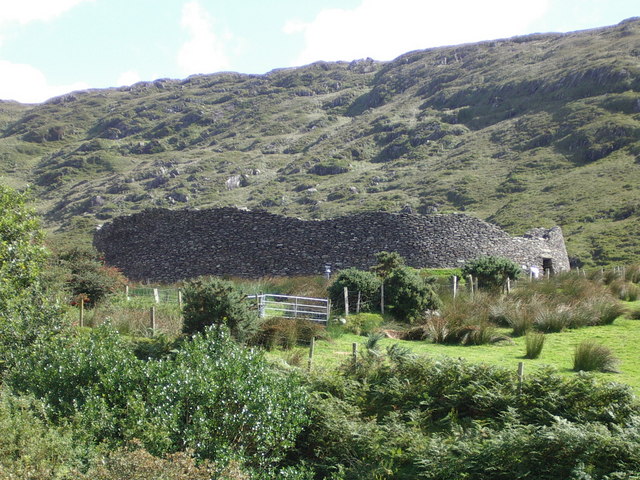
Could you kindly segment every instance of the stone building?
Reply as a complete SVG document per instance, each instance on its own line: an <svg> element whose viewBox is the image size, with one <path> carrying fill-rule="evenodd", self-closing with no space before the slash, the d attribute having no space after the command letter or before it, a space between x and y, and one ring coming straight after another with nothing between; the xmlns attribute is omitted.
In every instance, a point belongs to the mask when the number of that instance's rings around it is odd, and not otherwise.
<svg viewBox="0 0 640 480"><path fill-rule="evenodd" d="M204 210L171 210L157 209L115 219L96 232L93 244L103 253L108 264L120 268L128 278L138 281L172 282L202 275L230 275L251 277L322 274L327 264L334 271L349 267L366 269L376 262L374 256L379 251L395 251L404 257L409 266L433 268L460 267L465 261L487 255L507 257L522 265L560 271L570 268L561 228L534 229L519 237L511 236L495 226L470 216L459 214L420 215L367 212L321 221L308 221L262 212L255 212L229 208Z"/></svg>

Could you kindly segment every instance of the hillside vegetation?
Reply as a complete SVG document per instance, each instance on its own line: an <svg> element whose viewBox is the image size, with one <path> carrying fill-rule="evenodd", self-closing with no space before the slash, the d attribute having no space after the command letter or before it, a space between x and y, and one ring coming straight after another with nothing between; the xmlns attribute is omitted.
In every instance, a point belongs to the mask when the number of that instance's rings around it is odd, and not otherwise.
<svg viewBox="0 0 640 480"><path fill-rule="evenodd" d="M589 265L631 262L640 252L640 35L640 19L631 19L613 27L566 34L544 34L412 52L386 63L372 60L314 64L257 75L222 73L140 83L126 88L75 92L35 106L0 101L0 182L16 187L31 185L49 230L88 234L97 223L149 207L196 208L233 205L306 218L327 218L362 210L397 211L408 207L419 213L463 211L500 225L512 233L521 233L532 227L562 225L571 256Z"/></svg>

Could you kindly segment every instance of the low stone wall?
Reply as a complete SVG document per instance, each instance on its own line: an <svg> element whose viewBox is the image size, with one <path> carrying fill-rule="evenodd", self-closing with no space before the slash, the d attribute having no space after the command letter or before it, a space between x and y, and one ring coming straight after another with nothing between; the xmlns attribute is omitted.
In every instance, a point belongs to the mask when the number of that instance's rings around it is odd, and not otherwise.
<svg viewBox="0 0 640 480"><path fill-rule="evenodd" d="M180 211L157 209L115 219L96 232L93 244L104 254L107 264L120 268L127 277L135 281L172 282L201 275L234 275L248 277L323 274L325 265L330 265L333 271L349 267L366 269L375 263L374 255L381 251L395 251L404 257L409 266L439 268L460 266L466 261L484 255L495 255L509 258L522 265L543 267L543 258L557 271L569 269L569 264L561 228L535 229L520 237L512 237L497 227L475 218L460 214L440 215L393 214L380 212L368 212L322 221L308 221L261 212L254 212L228 208L195 211L185 210Z"/></svg>

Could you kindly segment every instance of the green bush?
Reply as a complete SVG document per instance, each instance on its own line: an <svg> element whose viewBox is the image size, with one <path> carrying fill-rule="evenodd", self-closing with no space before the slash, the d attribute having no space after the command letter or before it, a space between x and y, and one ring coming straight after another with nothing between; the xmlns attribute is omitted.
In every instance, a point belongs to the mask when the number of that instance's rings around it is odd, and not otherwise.
<svg viewBox="0 0 640 480"><path fill-rule="evenodd" d="M590 340L583 340L576 348L574 354L574 362L573 369L576 371L592 371L617 372L616 366L618 361L609 348L603 345Z"/></svg>
<svg viewBox="0 0 640 480"><path fill-rule="evenodd" d="M557 419L551 425L539 427L531 425L512 424L501 430L478 428L472 430L453 443L445 435L438 435L431 438L417 460L421 478L432 480L449 480L455 478L464 478L470 480L499 480L515 478L540 479L636 479L640 466L639 454L640 448L637 433L638 424L630 425L619 431L613 432L601 425L581 425Z"/></svg>
<svg viewBox="0 0 640 480"><path fill-rule="evenodd" d="M379 314L369 313L350 314L346 319L346 323L344 326L345 330L356 335L367 335L374 332L376 330L383 324L384 320L383 316Z"/></svg>
<svg viewBox="0 0 640 480"><path fill-rule="evenodd" d="M376 307L379 303L381 281L376 275L370 272L359 270L355 268L349 268L340 271L332 283L328 288L328 294L334 309L344 312L344 287L348 289L350 296L350 302L354 302L354 295L357 297L359 291L361 303L360 306L361 311L370 311Z"/></svg>
<svg viewBox="0 0 640 480"><path fill-rule="evenodd" d="M423 316L427 311L441 309L442 303L440 299L433 289L428 280L421 277L418 272L408 267L395 268L384 280L384 284L385 304L389 306L393 315L397 320L411 322Z"/></svg>
<svg viewBox="0 0 640 480"><path fill-rule="evenodd" d="M20 397L10 394L4 387L0 392L0 478L6 479L61 480L70 480L78 478L80 469L90 456L84 445L75 438L69 426L59 427L50 424L47 418L45 405L32 398Z"/></svg>
<svg viewBox="0 0 640 480"><path fill-rule="evenodd" d="M530 359L535 359L539 357L543 348L545 340L545 335L541 333L535 332L529 332L526 334L525 341L526 349L525 358Z"/></svg>
<svg viewBox="0 0 640 480"><path fill-rule="evenodd" d="M246 458L251 465L266 467L280 461L294 444L297 435L306 423L306 393L300 388L298 380L294 375L280 373L270 367L261 356L234 343L222 327L210 327L185 344L171 361L151 363L150 377L155 379L149 393L152 429L163 434L158 437L171 439L171 448L192 448L198 456L215 460L227 458ZM155 446L164 449L162 443Z"/></svg>
<svg viewBox="0 0 640 480"><path fill-rule="evenodd" d="M74 300L82 296L88 306L93 306L100 302L108 296L124 290L127 280L121 272L115 268L105 266L99 257L98 252L94 249L73 248L57 255L57 264L65 276L65 286Z"/></svg>
<svg viewBox="0 0 640 480"><path fill-rule="evenodd" d="M310 378L314 390L310 424L299 439L296 455L315 469L319 478L392 478L402 479L427 478L449 480L460 478L497 479L515 478L524 470L523 478L539 479L572 478L567 472L575 471L582 475L575 478L631 478L639 466L640 439L637 434L638 411L633 394L628 387L600 381L588 374L580 374L567 378L547 369L526 376L520 395L515 371L449 359L439 361L388 349L386 361L370 362L366 368L355 365L343 370L344 376L328 375ZM598 442L602 442L602 450L597 451ZM548 465L546 457L555 459Z"/></svg>
<svg viewBox="0 0 640 480"><path fill-rule="evenodd" d="M253 305L242 292L233 282L217 278L208 278L203 277L187 282L183 290L183 333L190 335L203 331L207 326L216 325L223 325L229 328L233 337L240 341L245 342L258 332L259 324L259 316Z"/></svg>
<svg viewBox="0 0 640 480"><path fill-rule="evenodd" d="M48 418L61 423L71 421L85 439L112 447L122 446L136 439L153 455L192 449L198 457L210 459L225 465L232 460L240 460L249 467L262 468L275 467L292 447L298 434L306 423L307 396L295 375L286 375L271 368L261 356L236 344L224 327L209 327L181 345L173 355L162 359L142 361L136 358L127 342L107 325L74 337L61 335L47 341L37 342L17 363L7 376L7 384L17 392L33 395L42 400Z"/></svg>
<svg viewBox="0 0 640 480"><path fill-rule="evenodd" d="M52 302L42 285L42 275L47 254L42 244L42 233L35 213L26 206L27 196L0 185L0 370L10 366L17 355L40 337L51 335L65 326L59 306Z"/></svg>
<svg viewBox="0 0 640 480"><path fill-rule="evenodd" d="M375 256L378 263L370 269L381 278L385 278L391 274L394 270L405 267L405 261L403 257L396 252L380 251Z"/></svg>
<svg viewBox="0 0 640 480"><path fill-rule="evenodd" d="M516 280L521 274L521 268L514 262L506 258L491 256L485 256L466 262L461 271L465 278L470 275L478 279L478 283L479 287L491 289L495 290L503 287L506 283L507 279Z"/></svg>

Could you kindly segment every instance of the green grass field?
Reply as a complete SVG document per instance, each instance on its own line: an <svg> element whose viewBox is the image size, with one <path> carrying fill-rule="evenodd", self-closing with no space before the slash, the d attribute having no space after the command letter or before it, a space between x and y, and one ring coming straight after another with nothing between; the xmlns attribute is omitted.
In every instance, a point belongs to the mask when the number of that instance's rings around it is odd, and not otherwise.
<svg viewBox="0 0 640 480"><path fill-rule="evenodd" d="M547 334L545 344L539 359L525 359L525 337L514 338L512 344L505 342L476 346L467 346L434 344L423 341L406 341L387 338L381 340L380 344L383 348L398 343L418 354L440 357L463 358L471 362L483 362L516 370L519 362L523 362L525 367L525 376L544 366L552 366L562 374L573 375L573 357L575 346L585 339L592 339L609 347L620 361L618 368L620 373L596 373L600 378L630 385L638 396L640 393L640 363L637 358L640 351L640 321L620 317L611 325L589 327L557 333ZM336 338L316 342L313 363L313 369L336 369L341 363L350 360L353 342L358 343L358 348L363 350L366 337L344 333ZM291 351L274 351L267 353L269 357L286 359L293 355ZM306 353L302 356L305 366L308 357ZM503 333L509 333L504 328Z"/></svg>

